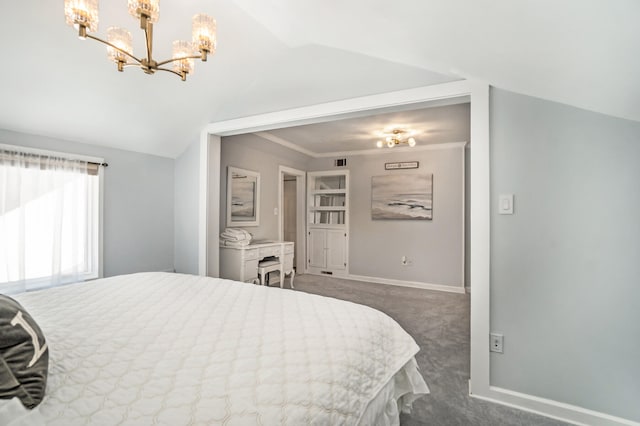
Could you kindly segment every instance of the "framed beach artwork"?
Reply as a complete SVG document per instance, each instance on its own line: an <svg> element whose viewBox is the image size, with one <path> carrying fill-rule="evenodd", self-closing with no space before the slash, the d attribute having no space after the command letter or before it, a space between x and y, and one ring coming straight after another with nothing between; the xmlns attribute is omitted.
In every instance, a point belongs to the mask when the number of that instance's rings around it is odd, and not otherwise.
<svg viewBox="0 0 640 426"><path fill-rule="evenodd" d="M432 220L433 186L433 174L415 174L399 175L372 176L372 219L377 220L399 219L416 220Z"/></svg>
<svg viewBox="0 0 640 426"><path fill-rule="evenodd" d="M229 166L227 176L227 226L259 226L260 179L260 173Z"/></svg>

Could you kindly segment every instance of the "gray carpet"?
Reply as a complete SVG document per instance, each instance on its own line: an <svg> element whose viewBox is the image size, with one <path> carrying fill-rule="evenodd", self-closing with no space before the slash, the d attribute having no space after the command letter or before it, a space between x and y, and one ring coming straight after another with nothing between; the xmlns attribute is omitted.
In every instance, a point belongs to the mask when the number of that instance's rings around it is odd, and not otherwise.
<svg viewBox="0 0 640 426"><path fill-rule="evenodd" d="M470 297L467 295L375 284L313 275L297 275L294 283L296 290L328 296L363 304L379 310L394 318L416 341L421 348L416 358L431 392L414 403L412 412L401 416L402 426L423 425L542 425L555 426L567 424L540 416L469 397L468 393L470 336L469 325Z"/></svg>

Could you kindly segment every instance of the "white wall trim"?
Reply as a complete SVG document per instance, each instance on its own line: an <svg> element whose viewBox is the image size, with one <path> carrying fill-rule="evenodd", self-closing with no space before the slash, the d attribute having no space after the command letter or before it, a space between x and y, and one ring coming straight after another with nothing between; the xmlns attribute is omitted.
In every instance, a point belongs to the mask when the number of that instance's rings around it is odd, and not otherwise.
<svg viewBox="0 0 640 426"><path fill-rule="evenodd" d="M465 142L460 145L461 151L461 179L462 177L461 185L462 189L461 194L462 216L461 227L462 231L461 242L462 252L461 256L462 260L461 271L461 283L464 288L466 281L466 219L467 216L466 203L466 148L469 143Z"/></svg>
<svg viewBox="0 0 640 426"><path fill-rule="evenodd" d="M423 145L413 147L397 147L392 149L386 148L375 148L363 150L343 151L336 151L320 153L303 148L285 139L265 131L253 133L265 139L314 158L325 158L345 156L374 155L379 155L401 153L408 153L422 151L452 149L466 146L468 142L456 142L438 143Z"/></svg>
<svg viewBox="0 0 640 426"><path fill-rule="evenodd" d="M587 426L591 425L606 426L640 426L640 423L603 413L573 405L531 395L517 392L493 386L490 386L489 391L481 396L475 395L477 398L541 415L577 425Z"/></svg>
<svg viewBox="0 0 640 426"><path fill-rule="evenodd" d="M314 152L301 147L283 138L277 136L265 131L261 132L254 132L255 135L267 140L273 142L290 149L304 154L315 158L318 154Z"/></svg>
<svg viewBox="0 0 640 426"><path fill-rule="evenodd" d="M467 96L471 94L471 85L469 79L452 82L373 95L313 105L309 106L212 123L205 127L204 132L221 136L227 136L246 133L253 133L270 129L322 122L338 118L346 118L350 116L361 115L362 112L382 108L403 107L409 105L438 100Z"/></svg>
<svg viewBox="0 0 640 426"><path fill-rule="evenodd" d="M201 133L199 149L200 154L199 175L199 231L198 235L199 239L198 244L198 272L200 276L207 276L208 252L208 224L209 220L208 216L209 206L209 170L211 165L209 163L209 134L206 130ZM219 171L219 164L217 167Z"/></svg>
<svg viewBox="0 0 640 426"><path fill-rule="evenodd" d="M208 164L218 164L216 172L212 173L210 168L208 171L208 185L207 192L209 199L207 206L207 225L208 229L207 248L207 276L215 277L219 277L219 245L220 223L220 207L219 209L220 195L221 175L219 166L221 162L221 137L216 135L209 135L208 140ZM211 198L215 197L216 203L212 207Z"/></svg>
<svg viewBox="0 0 640 426"><path fill-rule="evenodd" d="M470 396L487 396L490 384L489 332L490 328L490 145L489 122L490 107L489 102L489 85L478 82L471 82L470 131L471 144L470 153L470 276L469 284L474 288L471 294L470 329L471 338L470 373Z"/></svg>
<svg viewBox="0 0 640 426"><path fill-rule="evenodd" d="M388 148L376 148L364 150L331 152L325 153L318 153L314 156L317 158L323 158L341 156L379 155L399 153L409 153L421 151L443 150L448 149L454 149L465 145L467 142L450 142L448 143L440 143L416 146L414 147L398 147L390 149Z"/></svg>
<svg viewBox="0 0 640 426"><path fill-rule="evenodd" d="M348 275L338 278L343 278L358 281L368 282L378 284L397 286L439 291L464 294L466 289L462 286L436 284L412 281L408 281L375 277L348 274Z"/></svg>

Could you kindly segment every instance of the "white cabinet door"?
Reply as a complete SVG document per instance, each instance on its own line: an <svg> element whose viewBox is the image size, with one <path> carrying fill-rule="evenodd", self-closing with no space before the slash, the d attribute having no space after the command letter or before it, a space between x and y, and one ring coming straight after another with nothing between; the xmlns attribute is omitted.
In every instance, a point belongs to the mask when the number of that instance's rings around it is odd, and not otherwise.
<svg viewBox="0 0 640 426"><path fill-rule="evenodd" d="M324 268L326 267L326 256L325 250L327 235L324 229L310 229L308 236L308 257L309 261L308 263L309 267Z"/></svg>
<svg viewBox="0 0 640 426"><path fill-rule="evenodd" d="M346 270L346 233L342 230L334 230L328 229L326 232L326 246L327 250L326 261L326 267L330 270Z"/></svg>

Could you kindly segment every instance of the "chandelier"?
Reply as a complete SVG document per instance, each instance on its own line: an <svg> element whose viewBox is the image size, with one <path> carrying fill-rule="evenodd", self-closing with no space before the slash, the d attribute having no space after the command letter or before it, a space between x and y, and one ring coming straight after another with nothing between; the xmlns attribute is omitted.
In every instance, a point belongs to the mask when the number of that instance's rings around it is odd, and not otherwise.
<svg viewBox="0 0 640 426"><path fill-rule="evenodd" d="M161 61L153 60L153 24L159 20L159 0L128 0L128 9L130 14L140 21L140 28L144 30L146 42L146 56L140 59L132 54L132 35L128 30L117 27L110 27L107 31L107 41L101 39L88 33L97 31L98 25L98 0L64 0L66 23L75 27L78 31L79 38L83 40L89 38L105 44L107 48L108 58L117 64L118 71L122 72L125 67L135 66L140 68L147 74L153 74L157 71L165 71L178 75L184 82L188 74L193 73L194 67L194 59L200 59L205 62L209 54L214 54L217 42L216 37L216 21L210 16L203 14L198 14L193 17L192 41L173 41L173 58ZM162 67L173 62L173 69Z"/></svg>
<svg viewBox="0 0 640 426"><path fill-rule="evenodd" d="M382 137L383 139L377 141L376 146L381 149L385 144L388 148L392 148L404 144L408 145L410 147L414 147L416 144L416 140L412 137L413 131L408 130L399 128L394 128L389 131L385 131L381 132Z"/></svg>

